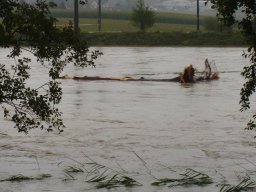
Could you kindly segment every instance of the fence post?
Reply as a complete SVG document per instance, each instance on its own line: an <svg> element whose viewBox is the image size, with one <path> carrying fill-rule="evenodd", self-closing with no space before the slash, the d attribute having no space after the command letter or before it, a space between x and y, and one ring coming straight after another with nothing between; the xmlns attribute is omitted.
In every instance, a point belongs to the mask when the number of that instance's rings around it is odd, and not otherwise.
<svg viewBox="0 0 256 192"><path fill-rule="evenodd" d="M102 18L101 7L101 3L102 5L101 0L98 0L98 30L100 33L101 29L101 22Z"/></svg>
<svg viewBox="0 0 256 192"><path fill-rule="evenodd" d="M199 24L200 26L199 19L199 0L197 0L197 30L199 30Z"/></svg>
<svg viewBox="0 0 256 192"><path fill-rule="evenodd" d="M78 0L74 0L74 30L77 35L79 32L79 13L78 9L79 5Z"/></svg>

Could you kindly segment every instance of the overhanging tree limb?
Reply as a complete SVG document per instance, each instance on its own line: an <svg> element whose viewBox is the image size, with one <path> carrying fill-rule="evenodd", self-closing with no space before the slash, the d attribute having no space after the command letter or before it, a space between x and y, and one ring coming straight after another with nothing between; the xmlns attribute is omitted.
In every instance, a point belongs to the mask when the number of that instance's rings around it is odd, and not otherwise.
<svg viewBox="0 0 256 192"><path fill-rule="evenodd" d="M84 67L89 65L94 66L94 60L101 54L98 50L90 52L86 42L80 40L76 32L74 32L73 27L69 26L61 28L55 27L56 19L51 16L48 5L45 1L39 0L36 4L32 5L16 0L1 0L0 7L0 46L11 49L9 56L18 62L10 68L0 63L0 104L4 111L4 116L10 118L14 123L19 132L23 132L28 133L29 129L38 128L44 129L51 131L55 128L61 132L65 126L61 117L62 113L58 109L56 105L60 103L62 95L62 90L57 79L64 68L67 64L72 63L77 66ZM30 76L30 59L21 57L24 50L23 45L26 45L26 49L36 57L37 61L44 65L46 64L50 67L48 72L50 79L48 82L42 83L44 85L37 87L29 87L26 83Z"/></svg>
<svg viewBox="0 0 256 192"><path fill-rule="evenodd" d="M240 101L241 107L241 111L247 110L251 107L250 98L255 92L256 86L256 78L255 74L256 68L256 30L255 32L256 26L256 17L255 19L256 11L256 1L252 0L224 0L210 0L213 4L213 8L217 9L218 14L217 15L219 18L225 25L230 26L236 23L246 39L249 46L248 50L243 55L244 57L249 59L251 65L244 67L242 75L245 79L245 82L241 90L240 94L241 96ZM252 118L247 125L247 129L256 129L256 122L255 124L256 117L256 113ZM238 11L243 13L242 18L237 19L236 14Z"/></svg>

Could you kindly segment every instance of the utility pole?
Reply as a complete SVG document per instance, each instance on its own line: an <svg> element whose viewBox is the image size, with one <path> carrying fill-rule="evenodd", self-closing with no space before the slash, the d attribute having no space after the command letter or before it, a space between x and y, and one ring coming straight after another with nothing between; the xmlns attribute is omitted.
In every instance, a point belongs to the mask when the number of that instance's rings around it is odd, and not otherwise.
<svg viewBox="0 0 256 192"><path fill-rule="evenodd" d="M199 24L200 26L199 19L199 0L197 0L197 29L199 32Z"/></svg>
<svg viewBox="0 0 256 192"><path fill-rule="evenodd" d="M101 29L101 23L102 17L101 8L101 4L102 6L101 0L98 0L98 30L100 33Z"/></svg>
<svg viewBox="0 0 256 192"><path fill-rule="evenodd" d="M74 0L74 30L77 35L79 32L79 5L78 0Z"/></svg>

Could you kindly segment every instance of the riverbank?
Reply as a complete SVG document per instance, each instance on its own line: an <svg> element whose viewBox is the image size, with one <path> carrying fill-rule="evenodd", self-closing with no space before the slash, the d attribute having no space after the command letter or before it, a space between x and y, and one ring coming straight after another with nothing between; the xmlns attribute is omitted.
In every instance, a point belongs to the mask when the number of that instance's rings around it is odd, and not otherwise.
<svg viewBox="0 0 256 192"><path fill-rule="evenodd" d="M137 32L96 32L92 33L81 33L81 38L86 40L90 46L207 46L212 47L210 46L231 47L239 47L247 45L241 33L237 32L149 32L145 33Z"/></svg>

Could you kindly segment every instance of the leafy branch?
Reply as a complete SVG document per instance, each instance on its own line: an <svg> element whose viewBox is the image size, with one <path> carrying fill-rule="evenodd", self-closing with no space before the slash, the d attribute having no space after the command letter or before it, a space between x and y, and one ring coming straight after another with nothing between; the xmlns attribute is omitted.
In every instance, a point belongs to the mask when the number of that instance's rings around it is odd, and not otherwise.
<svg viewBox="0 0 256 192"><path fill-rule="evenodd" d="M57 19L52 16L49 9L49 4L43 0L39 0L34 4L29 4L23 1L15 0L1 0L0 7L0 46L6 48L10 48L9 58L18 61L10 69L0 63L0 104L4 111L4 117L11 117L11 118L19 132L28 133L30 129L36 128L45 129L48 131L55 129L62 133L65 126L61 116L62 114L56 106L60 103L62 96L62 90L60 84L57 80L66 65L71 63L80 67L95 66L94 62L102 53L98 51L90 51L86 42L81 40L78 34L75 33L72 25L61 28L55 26ZM30 71L31 58L22 58L23 52L28 52L34 56L38 62L47 67L50 80L42 83L42 85L36 88L27 86L26 82L30 77Z"/></svg>

